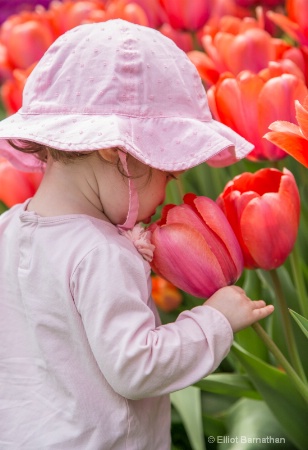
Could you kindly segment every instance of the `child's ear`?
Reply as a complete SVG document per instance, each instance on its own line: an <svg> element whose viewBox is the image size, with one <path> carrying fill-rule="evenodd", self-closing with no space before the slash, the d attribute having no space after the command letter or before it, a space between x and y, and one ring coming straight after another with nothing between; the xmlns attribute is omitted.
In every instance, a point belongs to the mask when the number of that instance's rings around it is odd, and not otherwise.
<svg viewBox="0 0 308 450"><path fill-rule="evenodd" d="M98 150L99 155L105 160L109 162L114 164L117 163L118 159L118 149L114 148L105 148L107 149L102 149Z"/></svg>

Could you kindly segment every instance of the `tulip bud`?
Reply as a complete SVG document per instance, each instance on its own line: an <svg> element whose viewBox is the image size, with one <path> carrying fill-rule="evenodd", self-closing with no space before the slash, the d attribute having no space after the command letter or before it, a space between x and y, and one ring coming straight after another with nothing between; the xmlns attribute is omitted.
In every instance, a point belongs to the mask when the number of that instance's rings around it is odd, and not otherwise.
<svg viewBox="0 0 308 450"><path fill-rule="evenodd" d="M217 203L224 212L234 231L241 246L244 257L244 266L249 269L258 268L269 270L276 268L283 264L293 247L296 239L299 225L300 207L300 199L298 189L292 173L286 169L282 171L272 169L262 169L254 173L242 173L227 184L223 192L217 199Z"/></svg>
<svg viewBox="0 0 308 450"><path fill-rule="evenodd" d="M184 204L177 206L168 204L163 210L161 220L152 224L149 228L152 233L152 242L155 246L154 255L151 265L154 272L163 277L179 288L195 296L206 298L210 296L221 287L235 283L242 273L243 265L243 258L239 244L232 229L225 216L214 201L206 197L198 197L193 194L186 194L184 198Z"/></svg>

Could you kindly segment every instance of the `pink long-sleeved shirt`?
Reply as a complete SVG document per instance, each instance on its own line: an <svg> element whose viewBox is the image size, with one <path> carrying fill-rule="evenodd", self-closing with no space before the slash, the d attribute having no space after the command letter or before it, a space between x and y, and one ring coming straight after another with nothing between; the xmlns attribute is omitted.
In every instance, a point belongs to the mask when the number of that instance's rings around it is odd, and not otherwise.
<svg viewBox="0 0 308 450"><path fill-rule="evenodd" d="M12 449L117 450L168 450L170 446L170 407L168 394L192 384L214 370L229 351L233 336L229 321L220 313L209 306L200 306L181 314L173 324L161 325L158 314L151 298L150 268L127 238L119 234L116 227L107 222L84 215L71 215L55 217L41 217L26 210L26 204L14 206L0 217L0 446L2 450Z"/></svg>

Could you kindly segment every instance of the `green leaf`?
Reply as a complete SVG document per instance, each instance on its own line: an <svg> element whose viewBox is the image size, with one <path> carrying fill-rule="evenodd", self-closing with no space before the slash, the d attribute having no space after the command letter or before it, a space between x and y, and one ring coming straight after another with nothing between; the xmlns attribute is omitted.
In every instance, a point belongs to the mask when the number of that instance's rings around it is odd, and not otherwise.
<svg viewBox="0 0 308 450"><path fill-rule="evenodd" d="M268 407L265 402L248 399L241 399L231 407L226 415L225 420L227 431L224 436L214 436L220 450L262 450L265 448L293 448L290 444L284 431Z"/></svg>
<svg viewBox="0 0 308 450"><path fill-rule="evenodd" d="M235 342L231 350L239 360L245 369L250 379L260 393L267 404L285 431L290 440L301 450L307 449L307 406L305 402L285 373L266 363L252 355L242 348Z"/></svg>
<svg viewBox="0 0 308 450"><path fill-rule="evenodd" d="M306 337L308 338L308 320L304 317L294 311L290 309L289 310L291 315L298 325L303 332Z"/></svg>
<svg viewBox="0 0 308 450"><path fill-rule="evenodd" d="M247 375L234 374L222 373L212 374L201 380L194 385L198 387L203 391L205 391L225 395L237 397L242 397L242 396L255 399L260 399L262 398L256 390L250 381Z"/></svg>
<svg viewBox="0 0 308 450"><path fill-rule="evenodd" d="M8 209L6 205L2 202L0 200L0 214L1 214L7 210Z"/></svg>
<svg viewBox="0 0 308 450"><path fill-rule="evenodd" d="M204 434L203 430L201 400L201 393L199 389L190 386L182 390L175 392L170 395L172 404L176 408L182 419L184 425L192 447L195 450L205 450Z"/></svg>

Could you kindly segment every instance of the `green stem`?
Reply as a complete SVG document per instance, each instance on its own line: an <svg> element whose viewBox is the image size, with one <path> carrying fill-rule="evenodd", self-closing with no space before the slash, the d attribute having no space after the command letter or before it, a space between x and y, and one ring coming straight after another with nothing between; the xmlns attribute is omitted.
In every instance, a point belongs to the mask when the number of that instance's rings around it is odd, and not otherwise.
<svg viewBox="0 0 308 450"><path fill-rule="evenodd" d="M272 280L282 319L282 324L284 332L287 347L289 352L290 358L294 368L298 374L304 381L306 380L305 373L302 366L300 358L298 353L296 344L292 329L292 325L291 323L290 316L287 304L278 275L276 269L269 271Z"/></svg>
<svg viewBox="0 0 308 450"><path fill-rule="evenodd" d="M287 360L271 338L265 331L259 323L256 323L251 326L265 344L269 350L274 356L279 364L281 365L287 374L293 382L297 389L304 399L308 402L308 388L306 383L301 379Z"/></svg>
<svg viewBox="0 0 308 450"><path fill-rule="evenodd" d="M290 259L292 270L294 280L295 284L298 294L299 303L302 315L308 319L308 309L307 294L302 270L300 269L299 260L299 254L297 244L297 242L292 252L290 255Z"/></svg>
<svg viewBox="0 0 308 450"><path fill-rule="evenodd" d="M180 196L181 198L182 200L186 192L185 191L185 190L182 179L180 178L179 177L176 181L177 188Z"/></svg>

